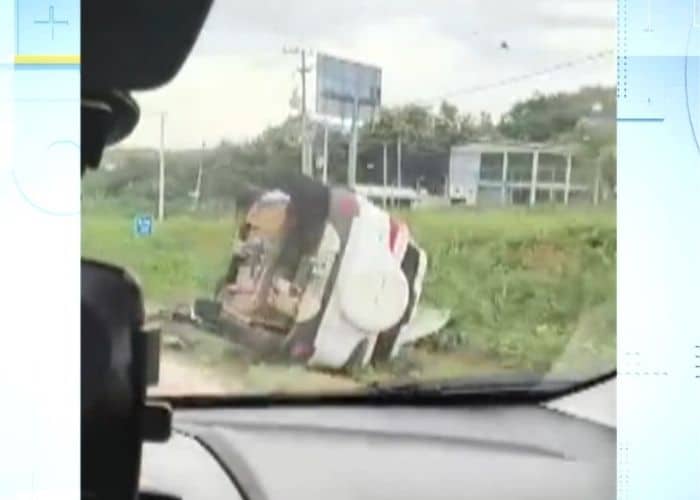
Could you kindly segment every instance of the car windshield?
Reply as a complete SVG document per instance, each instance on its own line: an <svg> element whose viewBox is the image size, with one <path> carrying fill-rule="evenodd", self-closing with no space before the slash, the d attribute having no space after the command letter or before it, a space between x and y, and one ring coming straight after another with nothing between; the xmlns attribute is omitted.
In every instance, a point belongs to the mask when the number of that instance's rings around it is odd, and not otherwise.
<svg viewBox="0 0 700 500"><path fill-rule="evenodd" d="M581 382L616 369L616 132L615 1L365 2L214 2L195 47L177 77L162 88L133 94L141 109L140 123L131 135L105 152L99 170L84 175L82 200L83 256L115 263L128 269L143 286L148 322L162 331L160 378L154 395L335 394L409 382L418 386L439 381L526 381L547 376Z"/></svg>

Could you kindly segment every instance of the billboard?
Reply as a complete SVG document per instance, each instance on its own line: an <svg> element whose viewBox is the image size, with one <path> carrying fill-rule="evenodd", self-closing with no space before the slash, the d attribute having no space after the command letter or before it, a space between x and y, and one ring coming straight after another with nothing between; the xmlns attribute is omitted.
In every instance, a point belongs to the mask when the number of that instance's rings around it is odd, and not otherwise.
<svg viewBox="0 0 700 500"><path fill-rule="evenodd" d="M323 54L317 54L316 69L316 114L331 118L352 119L355 98L358 104L359 121L366 121L371 120L381 104L381 86L382 74L381 69L375 66L363 64Z"/></svg>

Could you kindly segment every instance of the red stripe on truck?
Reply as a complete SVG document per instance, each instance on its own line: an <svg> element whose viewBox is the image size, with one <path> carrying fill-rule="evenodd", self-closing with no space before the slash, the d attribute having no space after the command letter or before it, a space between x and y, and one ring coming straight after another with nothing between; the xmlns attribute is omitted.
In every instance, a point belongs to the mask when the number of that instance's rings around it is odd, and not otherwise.
<svg viewBox="0 0 700 500"><path fill-rule="evenodd" d="M390 217L390 230L389 245L391 250L393 251L395 247L397 238L399 231L400 227L400 223L394 219Z"/></svg>

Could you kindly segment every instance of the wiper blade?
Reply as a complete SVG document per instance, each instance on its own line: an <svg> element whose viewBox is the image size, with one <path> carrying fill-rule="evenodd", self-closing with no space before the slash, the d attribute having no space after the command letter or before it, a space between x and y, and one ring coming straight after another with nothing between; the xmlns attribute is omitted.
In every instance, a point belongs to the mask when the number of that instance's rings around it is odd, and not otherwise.
<svg viewBox="0 0 700 500"><path fill-rule="evenodd" d="M616 370L603 375L583 381L560 379L547 379L543 377L523 376L471 377L463 379L429 382L412 382L400 384L371 384L359 390L340 393L276 393L241 395L226 395L222 394L182 396L156 396L153 400L162 400L170 403L177 408L231 408L285 406L386 405L430 406L467 405L488 405L539 404L583 390L616 377Z"/></svg>
<svg viewBox="0 0 700 500"><path fill-rule="evenodd" d="M479 396L503 399L509 396L519 400L535 397L546 399L559 397L571 392L577 392L609 380L616 377L616 369L602 375L584 380L571 378L549 378L545 375L502 374L495 376L483 377L485 376L443 380L431 382L417 381L395 384L373 384L366 389L369 394L385 396L410 397L432 397L467 396L472 397Z"/></svg>

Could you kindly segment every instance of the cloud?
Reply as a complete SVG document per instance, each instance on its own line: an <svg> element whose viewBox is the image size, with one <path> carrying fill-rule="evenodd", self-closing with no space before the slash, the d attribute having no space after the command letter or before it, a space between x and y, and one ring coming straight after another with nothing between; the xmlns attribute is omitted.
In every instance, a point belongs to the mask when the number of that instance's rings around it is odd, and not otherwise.
<svg viewBox="0 0 700 500"><path fill-rule="evenodd" d="M283 40L289 43L304 41L310 43L331 37L343 40L359 30L409 20L428 21L441 36L473 43L475 39L496 40L510 36L523 38L523 43L534 33L563 27L615 32L616 0L488 0L381 0L358 0L351 2L320 0L302 0L291 2L284 0L261 0L254 2L231 2L219 0L214 6L206 28L206 37L211 37L207 47L213 48L217 42L226 45L227 41L245 37L249 43L265 45Z"/></svg>
<svg viewBox="0 0 700 500"><path fill-rule="evenodd" d="M279 122L290 113L289 102L293 89L300 84L295 72L300 59L281 53L284 45L298 45L381 66L386 105L435 99L446 93L538 70L615 46L615 0L554 1L550 0L431 0L396 0L343 2L326 0L233 2L217 0L198 43L180 75L165 88L137 96L144 107L152 111L166 109L169 113L167 143L173 147L195 147L203 140L214 143L224 138L236 140L252 137L267 126ZM486 92L459 94L450 99L465 111L477 113L484 109L498 116L518 100L528 97L536 90L546 92L574 90L588 84L615 84L615 60L611 58ZM148 114L128 142L141 145L157 145L158 132L157 119ZM309 83L309 106L313 106L313 73ZM502 50L501 41L508 41L509 50Z"/></svg>

